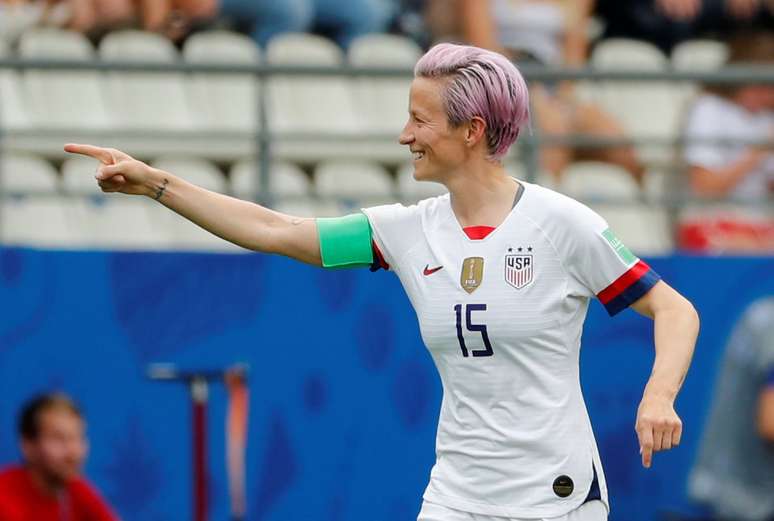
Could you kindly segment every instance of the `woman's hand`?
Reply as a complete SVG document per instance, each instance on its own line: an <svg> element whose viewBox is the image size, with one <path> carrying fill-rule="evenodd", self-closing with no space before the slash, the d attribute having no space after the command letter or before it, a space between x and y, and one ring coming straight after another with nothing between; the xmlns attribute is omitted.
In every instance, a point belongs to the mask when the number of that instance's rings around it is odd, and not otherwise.
<svg viewBox="0 0 774 521"><path fill-rule="evenodd" d="M103 192L118 192L131 195L140 195L153 196L153 189L150 180L153 169L145 163L134 159L126 153L110 148L105 148L83 144L68 144L63 148L67 152L85 155L96 159L100 162L95 175L98 184Z"/></svg>
<svg viewBox="0 0 774 521"><path fill-rule="evenodd" d="M638 411L635 429L638 436L643 466L647 468L651 466L653 452L668 450L679 445L682 433L682 423L674 408L672 400L664 396L650 395L646 393L641 402Z"/></svg>

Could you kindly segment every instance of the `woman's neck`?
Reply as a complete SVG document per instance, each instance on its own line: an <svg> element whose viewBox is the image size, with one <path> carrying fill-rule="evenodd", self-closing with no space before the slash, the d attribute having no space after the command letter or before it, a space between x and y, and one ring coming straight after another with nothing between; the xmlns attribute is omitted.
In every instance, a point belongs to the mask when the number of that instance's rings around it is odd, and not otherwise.
<svg viewBox="0 0 774 521"><path fill-rule="evenodd" d="M445 183L450 193L452 209L459 222L463 227L472 226L488 226L497 227L503 222L512 209L515 196L519 187L518 182L509 176L501 164L486 161L477 165L473 165L464 171L460 171L449 176Z"/></svg>

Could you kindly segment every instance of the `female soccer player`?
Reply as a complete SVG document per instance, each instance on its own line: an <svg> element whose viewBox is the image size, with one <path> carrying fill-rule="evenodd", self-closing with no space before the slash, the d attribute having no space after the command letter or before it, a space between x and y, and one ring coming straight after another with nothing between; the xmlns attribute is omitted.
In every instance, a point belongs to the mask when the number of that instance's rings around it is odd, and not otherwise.
<svg viewBox="0 0 774 521"><path fill-rule="evenodd" d="M510 178L499 161L528 121L528 90L518 70L502 55L474 47L440 44L419 59L410 92L409 118L399 140L413 152L416 180L443 183L450 193L407 207L397 204L364 209L362 213L334 219L301 219L199 188L170 173L150 167L117 150L84 145L66 145L66 151L89 155L101 161L96 177L103 191L148 196L224 239L253 250L283 255L326 268L375 265L396 272L417 313L422 335L440 373L444 392L437 435L437 455L418 521L485 521L545 518L567 521L599 521L607 518L608 506L604 475L580 388L578 361L581 331L590 298L597 295L612 316L628 306L655 320L656 360L637 413L636 427L644 467L650 467L653 453L679 445L682 428L673 403L689 366L698 330L698 317L692 305L625 248L602 218L580 203L539 186Z"/></svg>

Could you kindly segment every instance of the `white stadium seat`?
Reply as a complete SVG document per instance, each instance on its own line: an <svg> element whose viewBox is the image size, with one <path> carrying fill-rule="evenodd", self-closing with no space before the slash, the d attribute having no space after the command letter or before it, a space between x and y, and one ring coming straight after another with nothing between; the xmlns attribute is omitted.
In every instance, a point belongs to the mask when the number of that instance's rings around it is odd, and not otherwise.
<svg viewBox="0 0 774 521"><path fill-rule="evenodd" d="M97 249L140 250L158 249L168 247L169 242L158 226L150 220L147 209L151 204L156 204L138 197L116 194L103 198L74 198L68 210L67 219L71 226L79 230L80 247Z"/></svg>
<svg viewBox="0 0 774 521"><path fill-rule="evenodd" d="M592 100L618 120L633 138L650 138L673 139L677 136L682 107L684 100L684 92L678 85L667 82L636 82L600 81L590 93ZM595 69L606 70L667 71L669 66L668 58L656 47L645 42L625 39L610 39L601 41L591 54L590 65ZM637 148L646 161L666 161L672 158L672 150L664 147L641 146Z"/></svg>
<svg viewBox="0 0 774 521"><path fill-rule="evenodd" d="M257 109L258 82L252 74L242 75L206 73L194 73L190 81L189 89L192 104L198 120L208 128L217 130L254 131L259 117ZM260 51L251 38L237 33L225 31L205 31L193 35L187 40L183 49L183 57L186 62L194 64L203 64L256 65L260 63Z"/></svg>
<svg viewBox="0 0 774 521"><path fill-rule="evenodd" d="M21 86L21 81L19 75L15 71L8 69L0 68L0 125L5 131L21 129L31 126L26 108ZM0 39L0 58L6 58L11 56L10 51L4 40Z"/></svg>
<svg viewBox="0 0 774 521"><path fill-rule="evenodd" d="M321 217L335 217L343 215L345 213L337 203L320 201L313 198L300 198L289 200L280 200L274 205L272 209L290 216L310 218Z"/></svg>
<svg viewBox="0 0 774 521"><path fill-rule="evenodd" d="M720 41L697 39L695 40L687 40L676 45L671 52L671 62L673 67L678 70L708 71L715 70L723 66L728 58L729 50L727 44Z"/></svg>
<svg viewBox="0 0 774 521"><path fill-rule="evenodd" d="M386 170L378 164L364 161L347 161L341 160L321 163L314 171L314 180L318 195L327 200L337 200L343 211L350 211L365 206L370 206L394 202L395 192L392 180Z"/></svg>
<svg viewBox="0 0 774 521"><path fill-rule="evenodd" d="M639 203L632 203L626 206L602 204L591 204L590 207L601 215L624 244L637 255L647 256L652 255L665 255L670 253L674 247L669 218L666 210Z"/></svg>
<svg viewBox="0 0 774 521"><path fill-rule="evenodd" d="M1 153L0 158L0 184L6 191L52 192L56 191L58 186L58 175L56 169L44 159L31 155L11 153Z"/></svg>
<svg viewBox="0 0 774 521"><path fill-rule="evenodd" d="M277 133L304 133L355 134L362 131L354 104L352 80L345 77L323 76L278 76L268 80L268 120L271 131ZM290 33L277 36L270 41L266 51L266 61L272 65L339 67L344 63L343 52L331 41L315 35ZM339 141L320 142L313 139L292 142L281 140L276 150L279 157L294 160L312 160L350 155L361 146Z"/></svg>
<svg viewBox="0 0 774 521"><path fill-rule="evenodd" d="M446 188L439 183L423 181L418 181L413 177L414 169L413 163L406 163L399 168L397 176L398 189L401 200L406 204L412 204L420 200L441 195L447 192Z"/></svg>
<svg viewBox="0 0 774 521"><path fill-rule="evenodd" d="M23 75L30 114L36 127L97 130L108 128L111 123L104 98L104 86L101 75L95 71L52 71L28 70ZM89 41L80 33L52 28L39 28L24 32L19 43L19 52L21 57L26 59L71 60L90 62L95 59L95 52Z"/></svg>
<svg viewBox="0 0 774 521"><path fill-rule="evenodd" d="M6 198L0 206L0 243L11 245L19 245L46 248L60 248L77 247L81 245L77 228L73 227L68 219L68 202L62 198L47 196L31 196L20 198Z"/></svg>
<svg viewBox="0 0 774 521"><path fill-rule="evenodd" d="M150 224L162 247L170 249L194 251L242 251L240 248L206 231L195 224L158 203L148 200L143 209L145 218Z"/></svg>
<svg viewBox="0 0 774 521"><path fill-rule="evenodd" d="M75 192L83 194L95 194L102 193L95 178L96 170L100 164L97 160L83 156L71 156L63 162L61 168L62 182L62 186L66 192Z"/></svg>
<svg viewBox="0 0 774 521"><path fill-rule="evenodd" d="M191 183L211 191L222 193L227 192L227 185L225 177L221 171L213 164L206 160L191 158L164 157L154 160L151 164L151 166L171 173Z"/></svg>
<svg viewBox="0 0 774 521"><path fill-rule="evenodd" d="M671 54L671 64L674 69L681 71L703 72L716 70L722 67L728 58L729 50L725 43L713 40L696 39L682 42L674 47ZM681 83L676 86L682 91L684 107L688 104L690 100L701 88L700 84Z"/></svg>
<svg viewBox="0 0 774 521"><path fill-rule="evenodd" d="M284 198L303 198L309 196L311 185L308 176L297 166L290 163L277 161L270 165L270 184L273 194L280 200ZM251 200L261 193L259 179L258 164L252 160L245 160L235 164L230 171L230 179L232 191L237 197Z"/></svg>
<svg viewBox="0 0 774 521"><path fill-rule="evenodd" d="M359 77L354 81L355 102L364 127L370 132L383 133L388 141L385 145L385 154L392 151L392 159L401 160L406 158L405 147L401 147L397 142L397 138L408 118L408 95L412 79L410 75L404 78L377 78ZM374 34L360 37L354 40L348 49L348 60L351 65L363 67L390 67L403 68L410 72L422 54L421 48L409 38L385 34ZM379 154L380 160L385 155Z"/></svg>
<svg viewBox="0 0 774 521"><path fill-rule="evenodd" d="M107 81L109 105L116 123L121 129L146 130L150 129L165 130L189 130L193 125L190 107L186 96L185 77L177 73L124 72L109 72ZM99 47L100 58L104 61L174 63L180 58L170 40L158 34L132 30L111 32L102 41Z"/></svg>
<svg viewBox="0 0 774 521"><path fill-rule="evenodd" d="M573 198L584 200L592 200L596 198L602 198L632 201L637 200L641 194L640 188L629 172L622 168L608 163L589 161L571 163L563 172L562 179L557 189Z"/></svg>

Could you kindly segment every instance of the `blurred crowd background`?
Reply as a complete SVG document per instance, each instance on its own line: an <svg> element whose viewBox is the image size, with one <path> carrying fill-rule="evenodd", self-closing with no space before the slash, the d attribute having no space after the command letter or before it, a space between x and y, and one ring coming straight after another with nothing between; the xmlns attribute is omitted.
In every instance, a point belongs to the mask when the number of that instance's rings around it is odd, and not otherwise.
<svg viewBox="0 0 774 521"><path fill-rule="evenodd" d="M229 397L215 384L211 389L207 507L190 502L192 463L188 396L183 386L162 387L144 377L149 363L170 362L194 370L250 364L250 434L247 439L246 519L414 520L430 466L441 389L408 303L393 277L354 272L321 273L280 259L244 254L152 202L99 194L93 178L95 162L63 153L65 141L112 146L200 185L301 216L337 216L374 204L414 201L444 192L441 186L413 181L410 153L396 141L405 119L412 67L423 51L437 41L466 42L502 52L516 61L530 83L532 124L503 162L513 175L579 198L605 217L624 242L695 303L704 319L696 359L677 406L686 426L683 447L660 456L649 473L640 468L632 423L652 355L650 324L632 313L610 322L598 306L590 309L581 364L585 393L609 479L614 521L771 521L774 517L774 306L774 0L0 0L0 397L0 477L0 521L25 521L19 499L36 506L35 521L58 519L64 504L46 494L67 484L74 519L176 520L190 518L203 507L212 519L234 517L231 467L224 460L230 431L222 429Z"/></svg>
<svg viewBox="0 0 774 521"><path fill-rule="evenodd" d="M406 115L406 95L411 67L424 48L437 41L467 42L509 54L532 80L532 130L506 160L515 176L551 186L595 205L637 252L663 255L676 250L717 253L774 251L771 209L774 164L772 154L774 91L770 78L774 49L771 0L631 0L627 1L391 0L3 0L0 4L0 56L10 60L150 63L170 70L167 74L130 71L2 67L0 74L4 93L0 107L7 190L77 191L89 187L83 161L63 159L60 142L78 140L110 144L218 190L273 203L281 209L305 215L329 215L398 197L407 201L438 193L440 189L412 184L407 153L394 142ZM24 226L28 209L5 206L5 241L81 244L119 240L76 225L97 210L72 198L62 204L36 201L63 226L49 232ZM165 237L142 228L159 217L131 206L115 213L134 212L135 236L126 235L126 246L142 245L220 248L201 234L176 230ZM320 67L334 71L333 76L266 75L257 81L246 72L252 66ZM386 77L352 75L357 67L404 69L406 74ZM186 71L185 65L241 66L241 74ZM579 68L597 72L571 79L533 73ZM621 81L609 75L629 71L651 74L651 80ZM37 180L13 178L15 171L38 170Z"/></svg>

